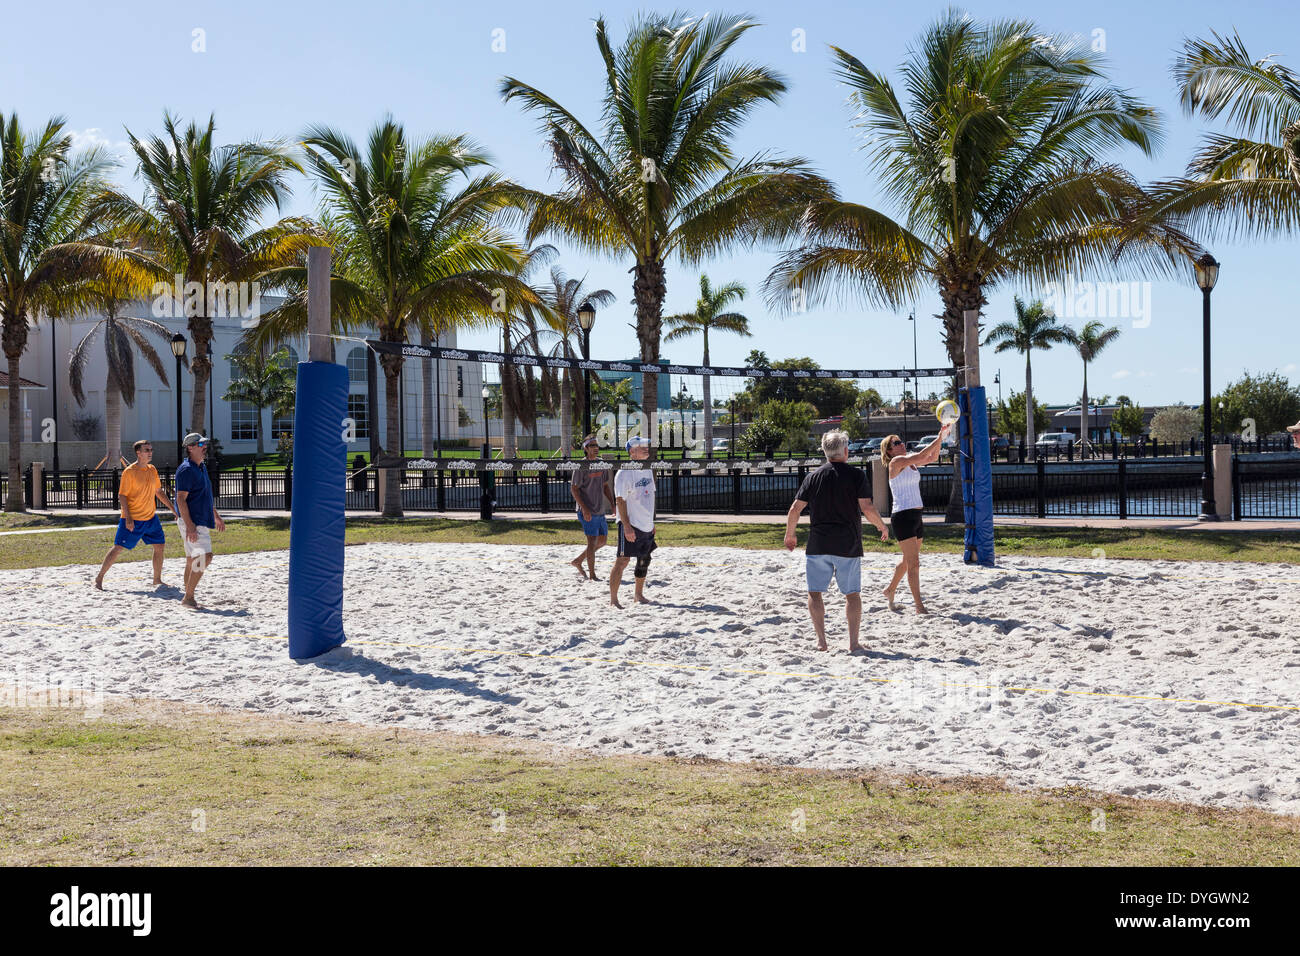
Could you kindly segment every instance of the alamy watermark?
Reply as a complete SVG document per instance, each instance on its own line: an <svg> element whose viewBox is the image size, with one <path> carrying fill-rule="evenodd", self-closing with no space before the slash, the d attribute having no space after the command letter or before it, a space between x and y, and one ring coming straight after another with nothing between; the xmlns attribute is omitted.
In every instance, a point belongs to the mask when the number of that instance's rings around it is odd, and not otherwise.
<svg viewBox="0 0 1300 956"><path fill-rule="evenodd" d="M152 316L159 319L201 317L212 318L239 317L243 328L255 327L259 323L261 315L261 291L259 282L233 282L209 281L206 285L197 281L186 281L182 275L176 274L173 283L159 282L153 286Z"/></svg>
<svg viewBox="0 0 1300 956"><path fill-rule="evenodd" d="M1135 281L1123 282L1107 282L1077 281L1072 274L1066 274L1065 282L1049 282L1044 289L1042 299L1046 311L1060 319L1131 319L1133 328L1147 328L1151 321L1152 283Z"/></svg>
<svg viewBox="0 0 1300 956"><path fill-rule="evenodd" d="M30 671L21 663L15 671L0 672L0 707L19 708L51 708L81 710L86 718L103 717L106 682L102 676L88 671Z"/></svg>

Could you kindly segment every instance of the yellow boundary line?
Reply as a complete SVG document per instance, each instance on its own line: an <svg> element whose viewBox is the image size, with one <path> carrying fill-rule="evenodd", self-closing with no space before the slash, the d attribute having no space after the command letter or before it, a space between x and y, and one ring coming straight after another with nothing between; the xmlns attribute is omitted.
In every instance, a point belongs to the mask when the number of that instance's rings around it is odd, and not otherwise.
<svg viewBox="0 0 1300 956"><path fill-rule="evenodd" d="M906 683L897 679L852 675L760 670L753 669L703 666L625 659L553 654L447 645L350 639L347 644L354 645L410 648L578 663L635 666L706 673L729 673L759 676L833 680L890 684ZM1298 705L1265 704L1170 697L1151 695L1079 691L1027 686L1023 687L940 681L937 686L1114 699L1194 704L1280 711L1300 711ZM52 624L46 622L8 620L0 623L19 626L122 631L130 633L152 633L220 638L237 637L283 642L288 640L287 635L268 635L243 633L196 631L140 627L132 625Z"/></svg>

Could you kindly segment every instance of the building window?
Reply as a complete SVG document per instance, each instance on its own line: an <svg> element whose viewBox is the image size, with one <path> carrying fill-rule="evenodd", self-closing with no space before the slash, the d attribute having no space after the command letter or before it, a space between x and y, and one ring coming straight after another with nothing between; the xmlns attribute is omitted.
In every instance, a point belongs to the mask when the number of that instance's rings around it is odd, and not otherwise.
<svg viewBox="0 0 1300 956"><path fill-rule="evenodd" d="M358 440L369 439L368 402L366 394L350 394L348 398L347 411L348 417L353 419L356 425L355 436Z"/></svg>
<svg viewBox="0 0 1300 956"><path fill-rule="evenodd" d="M230 405L231 421L231 440L237 441L255 440L257 436L256 431L256 411L250 403L239 401L232 401Z"/></svg>
<svg viewBox="0 0 1300 956"><path fill-rule="evenodd" d="M367 357L363 348L354 348L348 353L347 362L348 375L350 384L367 384Z"/></svg>
<svg viewBox="0 0 1300 956"><path fill-rule="evenodd" d="M459 365L457 367L457 398L464 398L463 366Z"/></svg>
<svg viewBox="0 0 1300 956"><path fill-rule="evenodd" d="M291 435L293 430L294 411L290 410L285 415L273 415L271 426L271 440L277 440L286 435ZM292 346L288 346L287 350L289 354L289 367L295 370L300 360L298 353Z"/></svg>

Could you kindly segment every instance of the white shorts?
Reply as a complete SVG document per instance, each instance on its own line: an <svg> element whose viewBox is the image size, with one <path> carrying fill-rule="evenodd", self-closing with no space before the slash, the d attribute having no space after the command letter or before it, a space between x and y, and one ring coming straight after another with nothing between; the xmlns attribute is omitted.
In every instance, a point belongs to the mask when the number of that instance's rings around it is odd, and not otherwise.
<svg viewBox="0 0 1300 956"><path fill-rule="evenodd" d="M191 558L197 555L203 555L212 552L211 535L211 529L205 526L197 526L198 537L197 541L192 541L188 538L184 521L178 518L177 523L180 536L186 557Z"/></svg>

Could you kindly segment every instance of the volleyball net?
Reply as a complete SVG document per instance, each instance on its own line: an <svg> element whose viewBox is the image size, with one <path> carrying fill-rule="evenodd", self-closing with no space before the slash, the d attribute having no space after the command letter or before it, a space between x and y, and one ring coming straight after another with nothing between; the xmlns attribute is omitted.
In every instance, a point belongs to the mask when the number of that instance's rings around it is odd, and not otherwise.
<svg viewBox="0 0 1300 956"><path fill-rule="evenodd" d="M699 459L744 462L763 457L817 454L822 433L836 428L848 432L856 458L875 448L874 440L893 433L914 444L937 434L936 406L955 397L955 368L881 369L824 369L804 358L739 367L646 363L639 360L597 360L370 341L366 382L369 408L353 394L348 405L360 424L357 439L368 438L380 464L427 467L441 459L524 461L581 457L580 444L586 434L594 434L605 456L623 459L625 442L634 436L650 440L657 460L685 462ZM381 355L401 355L398 443L406 461L399 462L379 405L384 392Z"/></svg>

